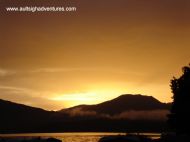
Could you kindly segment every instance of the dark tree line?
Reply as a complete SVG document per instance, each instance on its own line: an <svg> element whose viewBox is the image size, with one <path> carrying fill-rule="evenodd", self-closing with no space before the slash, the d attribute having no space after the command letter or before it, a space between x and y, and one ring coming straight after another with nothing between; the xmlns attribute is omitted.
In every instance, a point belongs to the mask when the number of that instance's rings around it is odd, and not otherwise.
<svg viewBox="0 0 190 142"><path fill-rule="evenodd" d="M170 115L169 114L169 119L168 121L171 128L178 134L189 134L190 130L190 66L186 66L181 70L183 70L183 74L178 78L176 78L174 77L171 81L171 88L173 95L173 102Z"/></svg>

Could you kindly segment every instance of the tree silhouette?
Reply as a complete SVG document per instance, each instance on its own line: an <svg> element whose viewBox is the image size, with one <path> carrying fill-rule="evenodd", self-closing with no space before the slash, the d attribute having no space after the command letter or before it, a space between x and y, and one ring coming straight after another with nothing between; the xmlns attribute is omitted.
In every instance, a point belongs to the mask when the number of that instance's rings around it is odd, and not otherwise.
<svg viewBox="0 0 190 142"><path fill-rule="evenodd" d="M189 134L190 130L190 66L186 66L182 69L183 71L183 75L182 73L181 77L177 78L174 77L171 81L171 87L173 95L173 102L170 115L169 116L169 124L171 127L176 133L177 134Z"/></svg>

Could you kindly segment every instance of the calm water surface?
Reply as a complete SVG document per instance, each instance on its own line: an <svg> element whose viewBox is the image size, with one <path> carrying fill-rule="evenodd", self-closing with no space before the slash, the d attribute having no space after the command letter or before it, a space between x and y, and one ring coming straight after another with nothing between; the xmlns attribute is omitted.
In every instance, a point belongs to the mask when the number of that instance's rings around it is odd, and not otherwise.
<svg viewBox="0 0 190 142"><path fill-rule="evenodd" d="M30 133L26 134L0 134L0 137L10 137L14 138L15 137L24 138L39 137L39 136L44 138L51 137L57 138L63 141L64 142L98 142L99 139L104 136L115 135L124 135L127 133ZM154 139L160 137L160 134L158 133L141 133L141 134L149 136Z"/></svg>

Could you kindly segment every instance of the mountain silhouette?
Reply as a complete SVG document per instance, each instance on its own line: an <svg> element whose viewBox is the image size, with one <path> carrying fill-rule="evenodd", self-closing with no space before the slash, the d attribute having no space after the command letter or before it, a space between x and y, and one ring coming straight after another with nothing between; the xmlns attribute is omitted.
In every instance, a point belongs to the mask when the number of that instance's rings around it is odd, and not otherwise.
<svg viewBox="0 0 190 142"><path fill-rule="evenodd" d="M80 108L80 110L87 111L95 111L93 112L108 114L113 115L127 111L132 111L130 110L139 111L143 111L162 110L169 110L171 105L170 103L163 103L154 98L155 97L149 96L138 95L124 94L126 95L122 95L112 100L104 102L99 104L93 105L81 105L73 107L67 109L63 109L59 112L65 112L71 111L74 109Z"/></svg>
<svg viewBox="0 0 190 142"><path fill-rule="evenodd" d="M54 112L44 110L40 108L38 108L27 106L25 105L12 102L3 100L0 99L0 133L3 133L9 130L9 132L15 132L14 130L27 132L28 131L36 129L39 129L40 131L40 126L44 125L47 121L48 122L51 117L53 113Z"/></svg>
<svg viewBox="0 0 190 142"><path fill-rule="evenodd" d="M49 112L43 109L29 106L26 105L13 102L0 99L0 113L3 113L5 115L10 115L8 114L14 115L28 113L29 115L31 114L35 114L35 113L39 114L43 114Z"/></svg>
<svg viewBox="0 0 190 142"><path fill-rule="evenodd" d="M96 131L98 132L103 131L107 132L110 131L136 131L160 131L165 124L165 122L161 119L153 119L151 118L146 120L144 116L157 115L155 118L159 117L159 114L153 114L158 110L169 110L171 104L162 103L150 96L136 95L122 95L112 100L108 101L95 105L81 105L65 109L58 111L49 111L39 108L37 108L0 99L0 133L21 133L25 132L29 133L34 132L78 132L87 131L85 132ZM134 119L135 116L139 119Z"/></svg>

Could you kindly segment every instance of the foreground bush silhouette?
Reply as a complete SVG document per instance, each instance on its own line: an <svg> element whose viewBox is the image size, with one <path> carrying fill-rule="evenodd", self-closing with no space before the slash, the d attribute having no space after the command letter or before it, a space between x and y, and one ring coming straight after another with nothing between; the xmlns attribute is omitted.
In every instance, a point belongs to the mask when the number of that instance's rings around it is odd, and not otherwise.
<svg viewBox="0 0 190 142"><path fill-rule="evenodd" d="M182 68L183 72L184 73L180 76L182 77L176 78L174 77L171 81L171 87L173 95L173 102L171 110L171 114L169 116L169 121L168 119L169 125L172 129L177 135L188 134L189 134L190 130L190 91L190 66L186 66Z"/></svg>

